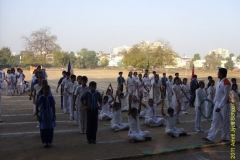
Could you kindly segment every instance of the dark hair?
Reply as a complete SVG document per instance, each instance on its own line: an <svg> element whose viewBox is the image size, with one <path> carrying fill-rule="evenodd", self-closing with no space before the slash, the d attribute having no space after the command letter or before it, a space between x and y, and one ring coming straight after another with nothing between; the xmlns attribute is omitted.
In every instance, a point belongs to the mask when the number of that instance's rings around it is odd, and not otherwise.
<svg viewBox="0 0 240 160"><path fill-rule="evenodd" d="M236 78L232 78L231 81L231 82L236 81Z"/></svg>
<svg viewBox="0 0 240 160"><path fill-rule="evenodd" d="M81 79L83 81L88 81L88 78L86 76L82 76Z"/></svg>
<svg viewBox="0 0 240 160"><path fill-rule="evenodd" d="M110 98L108 96L104 96L103 100L104 99L105 100Z"/></svg>
<svg viewBox="0 0 240 160"><path fill-rule="evenodd" d="M137 72L132 73L135 74L137 74Z"/></svg>
<svg viewBox="0 0 240 160"><path fill-rule="evenodd" d="M76 80L76 75L72 74L70 77L71 79L75 78Z"/></svg>
<svg viewBox="0 0 240 160"><path fill-rule="evenodd" d="M48 85L44 85L46 86L42 86L43 91L44 90L49 89L50 91L50 86Z"/></svg>
<svg viewBox="0 0 240 160"><path fill-rule="evenodd" d="M167 111L168 111L168 113L174 112L174 109L171 107L169 107Z"/></svg>
<svg viewBox="0 0 240 160"><path fill-rule="evenodd" d="M199 86L203 84L205 83L203 81L199 81Z"/></svg>
<svg viewBox="0 0 240 160"><path fill-rule="evenodd" d="M212 80L213 79L212 76L208 76L208 80L211 79Z"/></svg>
<svg viewBox="0 0 240 160"><path fill-rule="evenodd" d="M62 70L62 74L66 74L66 73L65 69L63 72Z"/></svg>
<svg viewBox="0 0 240 160"><path fill-rule="evenodd" d="M238 85L236 84L232 84L232 91L234 87L238 88Z"/></svg>
<svg viewBox="0 0 240 160"><path fill-rule="evenodd" d="M123 72L119 72L119 76L121 74L123 74Z"/></svg>
<svg viewBox="0 0 240 160"><path fill-rule="evenodd" d="M70 72L66 72L66 75L69 76L70 76Z"/></svg>
<svg viewBox="0 0 240 160"><path fill-rule="evenodd" d="M153 102L153 99L151 98L149 98L148 103L152 100Z"/></svg>
<svg viewBox="0 0 240 160"><path fill-rule="evenodd" d="M152 72L153 74L157 72L155 71Z"/></svg>
<svg viewBox="0 0 240 160"><path fill-rule="evenodd" d="M223 68L219 68L219 74L220 74L225 78L227 75L227 69Z"/></svg>
<svg viewBox="0 0 240 160"><path fill-rule="evenodd" d="M131 113L135 112L136 110L137 112L137 108L131 108Z"/></svg>
<svg viewBox="0 0 240 160"><path fill-rule="evenodd" d="M175 76L178 74L179 75L178 71L176 74L175 72Z"/></svg>
<svg viewBox="0 0 240 160"><path fill-rule="evenodd" d="M193 75L193 78L197 78L197 75Z"/></svg>
<svg viewBox="0 0 240 160"><path fill-rule="evenodd" d="M78 77L76 78L81 80L82 76L78 75L80 76L76 76Z"/></svg>
<svg viewBox="0 0 240 160"><path fill-rule="evenodd" d="M98 84L94 81L91 81L89 84L89 86L96 86Z"/></svg>
<svg viewBox="0 0 240 160"><path fill-rule="evenodd" d="M174 84L175 84L177 80L182 80L178 77L177 76L174 80Z"/></svg>
<svg viewBox="0 0 240 160"><path fill-rule="evenodd" d="M147 68L145 71L146 72L148 72Z"/></svg>
<svg viewBox="0 0 240 160"><path fill-rule="evenodd" d="M188 80L187 78L183 78L183 81Z"/></svg>
<svg viewBox="0 0 240 160"><path fill-rule="evenodd" d="M43 83L49 84L48 83L48 81L44 79L40 82Z"/></svg>
<svg viewBox="0 0 240 160"><path fill-rule="evenodd" d="M172 75L169 75L169 78L172 78Z"/></svg>
<svg viewBox="0 0 240 160"><path fill-rule="evenodd" d="M212 83L216 83L215 82L214 80L210 80L208 83L208 87L207 85L208 89Z"/></svg>

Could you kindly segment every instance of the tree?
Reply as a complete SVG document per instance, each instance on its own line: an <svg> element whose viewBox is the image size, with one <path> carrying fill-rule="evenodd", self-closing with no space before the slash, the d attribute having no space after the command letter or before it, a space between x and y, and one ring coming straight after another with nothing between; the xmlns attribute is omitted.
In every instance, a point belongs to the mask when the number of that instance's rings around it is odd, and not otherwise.
<svg viewBox="0 0 240 160"><path fill-rule="evenodd" d="M46 27L44 28L40 28L39 30L35 31L33 31L29 37L25 36L21 37L24 39L26 48L26 51L34 53L34 55L36 55L37 60L38 60L43 64L46 62L45 57L48 54L52 54L55 49L56 49L58 45L56 43L57 37L56 35L52 35L50 31L50 28Z"/></svg>
<svg viewBox="0 0 240 160"><path fill-rule="evenodd" d="M218 56L217 56L215 52L212 53L204 57L206 61L204 64L205 71L206 70L207 70L211 71L216 70L217 67L221 66L221 60L222 58Z"/></svg>
<svg viewBox="0 0 240 160"><path fill-rule="evenodd" d="M107 56L108 55L104 55L104 57L100 59L100 66L105 67L109 65L109 60Z"/></svg>
<svg viewBox="0 0 240 160"><path fill-rule="evenodd" d="M226 61L225 65L225 68L228 70L233 70L234 68L234 64L231 58L232 57L230 57L226 58L227 63Z"/></svg>
<svg viewBox="0 0 240 160"><path fill-rule="evenodd" d="M0 51L0 63L1 65L12 66L16 65L17 61L18 63L17 59L17 55L16 57L14 56L12 56L10 48L6 47L2 47Z"/></svg>
<svg viewBox="0 0 240 160"><path fill-rule="evenodd" d="M20 56L21 54L22 59L22 63L24 66L35 65L39 65L39 63L37 61L35 56L33 52L27 51L21 51Z"/></svg>
<svg viewBox="0 0 240 160"><path fill-rule="evenodd" d="M134 68L138 67L139 68L144 68L148 65L148 61L150 63L149 65L154 67L158 67L163 68L167 65L174 65L176 64L174 60L175 57L177 57L177 55L172 49L170 45L161 41L156 41L158 42L150 43L146 42L142 42L133 46L129 51L125 51L123 54L123 57L122 62L125 67L129 66L133 66Z"/></svg>
<svg viewBox="0 0 240 160"><path fill-rule="evenodd" d="M77 52L77 57L75 65L78 68L93 68L97 67L97 66L99 59L97 56L96 52L94 51L89 51L85 48L84 47L81 51Z"/></svg>

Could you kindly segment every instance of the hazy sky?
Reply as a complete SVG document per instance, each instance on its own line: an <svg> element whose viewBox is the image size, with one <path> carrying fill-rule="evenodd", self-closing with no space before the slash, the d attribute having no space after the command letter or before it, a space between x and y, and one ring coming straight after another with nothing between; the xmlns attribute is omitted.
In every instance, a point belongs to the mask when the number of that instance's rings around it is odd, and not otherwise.
<svg viewBox="0 0 240 160"><path fill-rule="evenodd" d="M219 47L227 49L236 55L240 54L240 0L143 0L84 0L86 1L75 0L0 0L0 47L7 46L13 51L18 52L24 49L23 35L30 35L31 32L47 26L51 28L51 32L58 37L57 43L66 51L78 51L83 48L88 48L89 50L110 52L111 48L126 45L133 45L145 40L153 42L159 39L163 39L169 41L175 51L180 55L186 54L188 56L192 57L194 53L200 53L202 56L207 54L209 50L215 49Z"/></svg>

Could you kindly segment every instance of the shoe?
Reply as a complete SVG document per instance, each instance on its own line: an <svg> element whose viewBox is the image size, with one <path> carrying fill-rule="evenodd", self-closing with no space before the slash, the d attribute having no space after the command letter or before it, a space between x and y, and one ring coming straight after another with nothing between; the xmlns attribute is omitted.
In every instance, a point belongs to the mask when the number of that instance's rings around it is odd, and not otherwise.
<svg viewBox="0 0 240 160"><path fill-rule="evenodd" d="M51 143L47 143L47 148L51 148Z"/></svg>
<svg viewBox="0 0 240 160"><path fill-rule="evenodd" d="M188 136L188 134L184 132L182 133L180 133L179 136Z"/></svg>
<svg viewBox="0 0 240 160"><path fill-rule="evenodd" d="M195 128L195 130L198 134L199 133L204 131L200 129L202 128Z"/></svg>
<svg viewBox="0 0 240 160"><path fill-rule="evenodd" d="M45 143L43 144L44 148L47 148L49 146Z"/></svg>
<svg viewBox="0 0 240 160"><path fill-rule="evenodd" d="M229 140L225 140L223 139L218 142L220 143L224 143L231 142Z"/></svg>
<svg viewBox="0 0 240 160"><path fill-rule="evenodd" d="M145 141L151 141L153 139L150 137L145 137Z"/></svg>
<svg viewBox="0 0 240 160"><path fill-rule="evenodd" d="M202 139L209 143L214 143L214 142L205 137L205 138Z"/></svg>

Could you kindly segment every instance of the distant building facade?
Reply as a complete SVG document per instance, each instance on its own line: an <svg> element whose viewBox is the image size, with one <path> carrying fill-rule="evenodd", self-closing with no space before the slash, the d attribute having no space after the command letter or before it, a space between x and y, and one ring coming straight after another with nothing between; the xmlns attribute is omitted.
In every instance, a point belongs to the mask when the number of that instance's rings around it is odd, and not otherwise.
<svg viewBox="0 0 240 160"><path fill-rule="evenodd" d="M217 54L216 55L225 59L226 58L230 56L228 55L230 55L228 50L227 49L219 48L215 49L217 50L211 50L209 51L209 55L213 53Z"/></svg>

